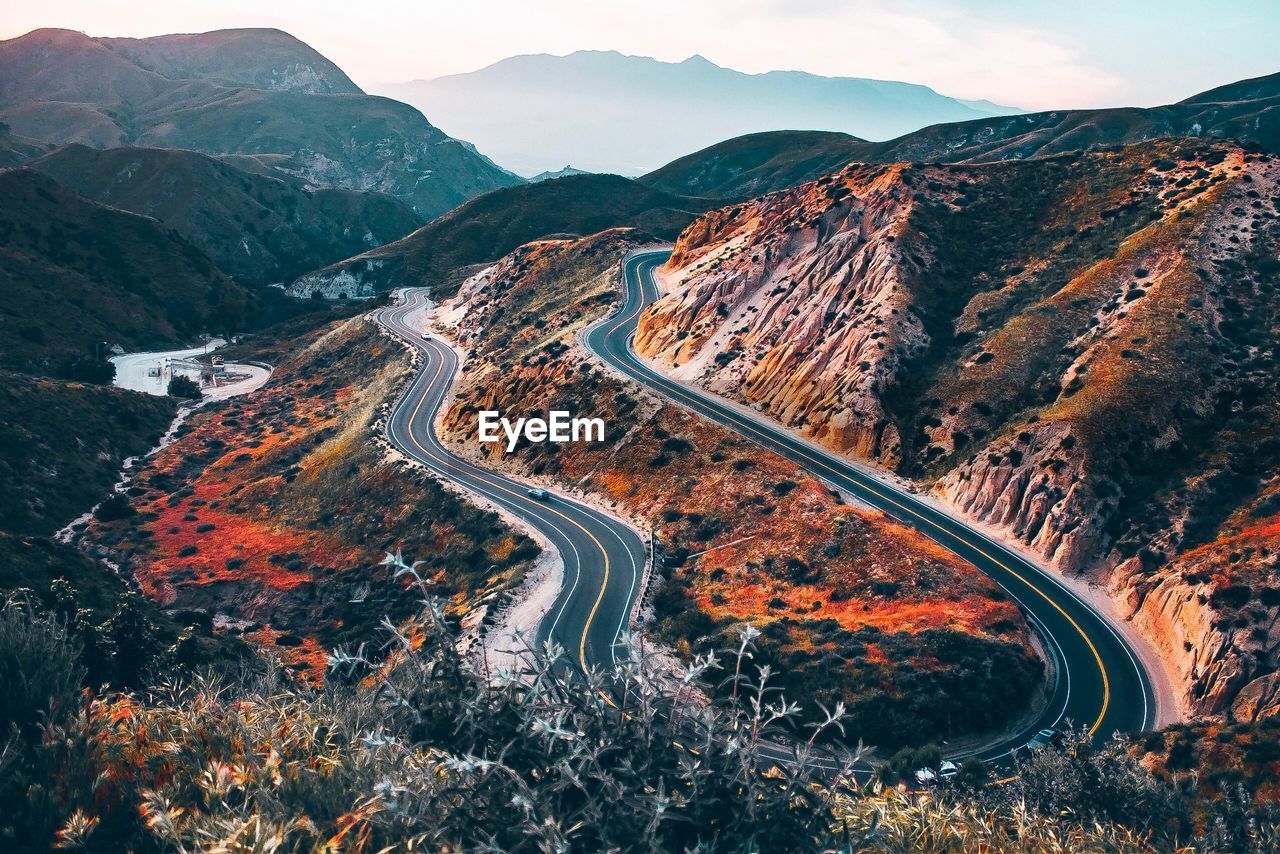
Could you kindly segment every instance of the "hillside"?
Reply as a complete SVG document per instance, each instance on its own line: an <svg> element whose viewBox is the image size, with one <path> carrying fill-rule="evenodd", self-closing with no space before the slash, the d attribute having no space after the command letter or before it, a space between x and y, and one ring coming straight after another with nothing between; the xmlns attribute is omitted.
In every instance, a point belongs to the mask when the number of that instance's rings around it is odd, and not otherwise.
<svg viewBox="0 0 1280 854"><path fill-rule="evenodd" d="M1069 735L1062 746L1022 755L1010 780L991 786L984 770L966 762L953 784L917 793L860 784L801 750L798 762L770 762L771 747L795 734L788 724L795 698L771 692L768 706L752 688L766 677L749 637L690 668L677 693L659 676L652 651L623 671L630 689L603 703L599 686L543 661L531 662L529 679L495 679L460 651L465 637L437 615L435 601L384 635L399 651L384 664L355 653L335 657L335 668L347 677L321 689L281 677L277 669L212 690L207 679L152 679L153 690L119 691L78 683L88 657L60 626L63 608L0 607L0 664L15 686L0 713L11 727L4 801L16 807L0 812L0 832L40 850L70 841L105 850L242 849L247 831L296 851L347 846L384 852L420 839L438 840L444 850L522 850L530 846L568 851L855 851L882 854L1120 852L1125 854L1265 852L1280 838L1274 731L1203 727L1148 737L1139 746L1121 739L1099 746ZM737 673L748 688L691 709L683 693L704 693ZM900 753L887 778L941 761L937 750Z"/></svg>
<svg viewBox="0 0 1280 854"><path fill-rule="evenodd" d="M666 272L666 296L642 315L636 346L678 375L742 400L835 449L924 479L962 511L1007 533L1066 572L1105 564L1124 605L1182 678L1183 701L1195 712L1221 712L1245 685L1276 671L1274 632L1280 582L1273 559L1280 503L1271 498L1280 474L1280 374L1276 371L1280 160L1223 143L1165 141L1086 153L986 165L854 165L831 177L708 214L684 232Z"/></svg>
<svg viewBox="0 0 1280 854"><path fill-rule="evenodd" d="M591 174L587 171L578 169L570 165L566 165L562 168L557 170L540 172L527 180L532 183L578 175Z"/></svg>
<svg viewBox="0 0 1280 854"><path fill-rule="evenodd" d="M247 309L256 302L242 287L225 276L197 247L155 220L91 202L72 193L39 172L23 168L0 173L0 368L48 376L81 377L87 364L105 358L111 345L131 351L194 340L202 332L223 332L245 326Z"/></svg>
<svg viewBox="0 0 1280 854"><path fill-rule="evenodd" d="M119 147L103 151L72 143L28 163L29 167L51 177L79 195L110 206L156 218L207 254L223 272L241 283L254 285L283 284L304 273L404 236L422 223L407 206L394 197L378 193L331 189L308 190L303 181L286 176L270 176L246 172L220 160L190 150Z"/></svg>
<svg viewBox="0 0 1280 854"><path fill-rule="evenodd" d="M664 577L653 598L652 632L687 660L734 643L744 621L761 630L755 661L773 667L777 680L813 719L816 703L848 705L847 725L869 744L888 749L999 728L1024 709L1041 678L1041 663L1029 649L1026 623L1015 605L978 571L930 541L874 512L844 505L827 487L794 464L600 369L575 340L575 333L608 312L617 299L618 260L645 237L618 229L574 240L553 240L524 245L467 283L437 310L441 320L468 350L467 368L442 425L458 451L564 489L582 489L653 531L666 552ZM476 442L476 412L487 409L543 415L555 408L604 418L606 442L561 445L521 442L513 454Z"/></svg>
<svg viewBox="0 0 1280 854"><path fill-rule="evenodd" d="M566 56L530 55L512 57L473 72L382 87L383 92L417 106L450 132L472 141L506 167L528 176L569 163L591 172L643 173L686 153L724 139L748 133L792 128L840 131L872 139L887 139L928 125L1020 112L1012 108L958 101L918 84L847 77L825 77L792 70L749 74L721 67L698 55L677 64L609 51L577 51Z"/></svg>
<svg viewBox="0 0 1280 854"><path fill-rule="evenodd" d="M240 669L244 650L236 640L214 638L209 624L192 623L189 613L163 613L158 606L138 596L114 568L50 536L98 504L103 515L121 512L120 498L109 499L125 459L146 453L157 443L174 417L178 402L170 398L141 395L109 387L35 378L0 370L0 601L30 603L55 609L80 648L85 688L109 683L122 688L139 686L142 673L150 675L154 664L179 660L191 666ZM4 678L7 685L30 684L39 678L28 672ZM38 671L49 674L50 662L36 659ZM71 673L59 673L56 678L77 678ZM3 656L13 663L13 648ZM12 784L0 782L0 793Z"/></svg>
<svg viewBox="0 0 1280 854"><path fill-rule="evenodd" d="M1215 137L1238 140L1280 153L1280 73L1220 87L1171 105L1147 109L1131 108L1056 111L937 124L881 143L817 133L759 134L725 141L673 161L638 180L668 192L732 199L746 198L818 178L850 162L986 162L1042 156L1103 146L1133 143L1164 136Z"/></svg>
<svg viewBox="0 0 1280 854"><path fill-rule="evenodd" d="M225 29L206 33L165 35L147 38L101 38L99 43L139 67L173 80L206 80L272 91L284 91L308 94L363 94L340 68L306 44L287 33L276 29Z"/></svg>
<svg viewBox="0 0 1280 854"><path fill-rule="evenodd" d="M270 329L228 353L229 357L259 359L276 365L271 383L253 394L205 406L185 423L176 440L137 469L129 496L134 515L93 522L84 538L89 552L108 558L150 598L164 608L198 613L229 635L241 635L281 654L292 668L317 682L325 677L325 653L342 643L376 642L380 620L410 615L418 602L380 561L396 549L423 560L436 594L450 599L450 609L460 618L517 581L538 551L537 545L419 471L402 465L371 437L383 404L396 395L412 363L408 351L364 318L316 324L299 321Z"/></svg>
<svg viewBox="0 0 1280 854"><path fill-rule="evenodd" d="M749 198L802 183L836 171L861 156L868 146L865 141L846 134L815 131L774 131L736 137L679 158L652 172L637 179L640 183L671 192L671 187L683 187L700 195L722 199Z"/></svg>
<svg viewBox="0 0 1280 854"><path fill-rule="evenodd" d="M429 285L446 294L460 281L462 268L495 260L528 241L557 234L585 235L620 226L635 227L662 239L672 239L711 203L704 200L680 197L651 189L618 175L577 175L500 190L476 198L396 242L372 250L297 279L287 291L299 297L318 293L328 297L366 295L404 285Z"/></svg>
<svg viewBox="0 0 1280 854"><path fill-rule="evenodd" d="M8 168L20 165L48 150L50 146L27 138L13 135L7 124L0 122L0 168Z"/></svg>
<svg viewBox="0 0 1280 854"><path fill-rule="evenodd" d="M151 39L98 39L66 30L39 30L0 43L0 118L16 134L51 143L79 142L102 149L127 144L161 148L188 148L208 154L266 156L272 170L303 179L312 186L386 192L403 200L424 220L481 193L519 182L466 144L445 135L409 105L361 93L340 70L302 43L276 30L244 30Z"/></svg>
<svg viewBox="0 0 1280 854"><path fill-rule="evenodd" d="M176 400L130 393L115 388L34 378L0 371L0 532L49 536L103 499L119 478L120 464L128 457L145 453L155 446L175 414Z"/></svg>

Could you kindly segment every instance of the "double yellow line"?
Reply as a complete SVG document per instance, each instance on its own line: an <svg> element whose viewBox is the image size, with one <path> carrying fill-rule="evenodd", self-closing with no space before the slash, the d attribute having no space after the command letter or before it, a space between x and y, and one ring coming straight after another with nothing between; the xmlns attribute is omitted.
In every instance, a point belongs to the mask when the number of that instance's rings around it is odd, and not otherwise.
<svg viewBox="0 0 1280 854"><path fill-rule="evenodd" d="M1093 655L1102 677L1103 689L1102 705L1097 717L1089 729L1090 736L1099 729L1108 711L1111 691L1108 671L1097 648L1087 633L1055 600L1021 574L978 546L963 539L926 516L866 483L857 482L858 487L873 494L945 535L961 541L980 555L1017 579L1044 599L1079 633ZM807 460L839 478L853 480L845 474L827 464L822 458L813 456L802 446L778 442ZM726 407L718 412L733 422L739 429L751 432L764 439L771 439L770 435L750 422L742 419ZM676 383L649 371L657 376L663 389L695 404L702 402ZM627 344L627 351L641 372L647 370ZM615 333L632 318L628 317L616 324L608 334ZM643 284L639 282L641 309L644 303ZM639 280L639 263L634 266ZM624 270L624 284L627 277Z"/></svg>
<svg viewBox="0 0 1280 854"><path fill-rule="evenodd" d="M599 591L583 628L578 648L579 660L582 669L586 671L585 648L587 636L604 596L610 577L610 564L608 552L598 538L577 521L552 507L539 505L539 509L553 513L580 530L599 548L604 561L604 572ZM436 463L446 474L451 461L442 458L423 445L413 434L412 423L417 420L430 390L436 383L444 369L445 360L442 356L438 361L435 373L427 384L427 388L420 397L409 418L408 440L425 456ZM521 501L528 502L527 497L496 482L484 480L486 486L499 490ZM401 324L411 309L407 307L399 316ZM579 572L581 572L581 561L579 561ZM484 471L476 467L476 471Z"/></svg>

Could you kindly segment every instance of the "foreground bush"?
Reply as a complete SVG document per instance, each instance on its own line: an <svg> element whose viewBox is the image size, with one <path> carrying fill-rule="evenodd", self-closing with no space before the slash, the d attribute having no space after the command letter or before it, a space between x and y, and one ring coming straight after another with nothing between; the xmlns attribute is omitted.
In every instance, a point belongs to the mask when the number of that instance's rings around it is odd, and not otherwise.
<svg viewBox="0 0 1280 854"><path fill-rule="evenodd" d="M459 636L437 601L426 595L420 616L400 626L387 624L388 648L333 653L327 688L302 686L272 666L235 681L187 677L134 693L76 694L78 644L56 614L41 616L11 605L0 612L0 659L19 662L11 678L42 669L34 659L58 663L68 676L41 675L4 709L11 735L0 757L0 848L43 850L53 844L97 850L337 851L342 850L591 851L1021 851L1270 850L1277 840L1274 814L1244 798L1215 805L1197 826L1187 821L1194 785L1152 777L1119 740L1098 749L1082 737L1020 763L1018 782L986 787L975 777L948 790L909 794L890 788L860 789L848 772L858 755L837 748L818 753L814 745L840 734L843 709L833 709L819 725L801 724L797 707L770 689L771 672L753 661L754 629L743 628L738 646L723 658L705 656L676 674L659 674L643 653L608 675L580 676L554 655L528 655L519 673L495 673L459 651ZM412 565L392 557L396 573L426 592Z"/></svg>
<svg viewBox="0 0 1280 854"><path fill-rule="evenodd" d="M62 789L60 841L95 848L346 849L578 850L706 848L764 850L819 847L831 834L832 793L851 789L840 773L855 757L825 749L822 769L815 762L815 740L841 723L838 707L820 725L790 727L798 709L769 687L769 670L750 668L752 631L745 631L727 669L712 655L661 679L644 655L607 676L576 674L557 655L529 655L519 673L491 674L458 651L458 635L436 600L426 596L420 617L402 626L387 625L391 645L383 651L333 654L330 686L321 691L296 684L275 670L231 685L199 678L134 694L107 694L48 721L35 767L46 767L51 787ZM702 703L704 679L725 674L731 685L724 700ZM793 739L783 764L768 760L785 735ZM412 566L392 559L399 572L425 591Z"/></svg>

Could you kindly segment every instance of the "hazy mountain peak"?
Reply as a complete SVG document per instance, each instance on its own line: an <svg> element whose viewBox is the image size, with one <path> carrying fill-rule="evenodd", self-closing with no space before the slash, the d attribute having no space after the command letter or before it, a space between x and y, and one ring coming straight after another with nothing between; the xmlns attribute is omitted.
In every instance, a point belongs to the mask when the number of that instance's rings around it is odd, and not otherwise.
<svg viewBox="0 0 1280 854"><path fill-rule="evenodd" d="M700 54L694 54L678 64L685 66L700 66L716 68L721 68Z"/></svg>
<svg viewBox="0 0 1280 854"><path fill-rule="evenodd" d="M48 27L37 29L5 41L16 43L21 42L69 45L94 43L96 41L83 32L64 28Z"/></svg>
<svg viewBox="0 0 1280 854"><path fill-rule="evenodd" d="M1020 112L981 102L965 102L939 94L925 86L890 81L825 77L795 70L750 74L719 66L698 53L676 63L610 51L579 51L561 57L545 54L512 57L470 73L380 87L384 93L416 105L449 134L472 140L503 166L526 176L554 170L568 162L588 171L640 175L686 153L737 135L775 130L810 129L844 132L871 139L887 139L933 124ZM624 126L645 127L646 133L619 133Z"/></svg>

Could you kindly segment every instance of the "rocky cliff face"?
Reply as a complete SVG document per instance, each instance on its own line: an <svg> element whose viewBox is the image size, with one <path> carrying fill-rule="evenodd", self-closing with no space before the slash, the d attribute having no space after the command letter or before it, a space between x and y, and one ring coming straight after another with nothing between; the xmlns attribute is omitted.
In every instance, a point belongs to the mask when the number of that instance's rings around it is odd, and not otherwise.
<svg viewBox="0 0 1280 854"><path fill-rule="evenodd" d="M1260 486L1242 501L1222 493L1222 472L1239 472L1234 463L1208 476L1220 482L1195 484L1206 498L1211 497L1226 517L1209 536L1198 531L1203 500L1176 507L1168 526L1158 531L1142 552L1117 564L1112 578L1133 613L1135 623L1144 629L1176 671L1185 675L1185 702L1194 713L1225 713L1239 720L1254 720L1280 713L1280 482L1273 463L1260 477ZM1273 456L1277 422L1271 419L1261 425L1269 432L1261 438L1260 456ZM1161 564L1153 573L1150 565Z"/></svg>
<svg viewBox="0 0 1280 854"><path fill-rule="evenodd" d="M1280 165L1274 157L1224 145L1163 142L1041 160L976 166L851 166L835 176L708 214L684 232L665 271L665 295L642 318L636 346L683 378L733 396L838 450L931 482L938 493L974 518L999 527L1065 572L1110 566L1112 582L1185 683L1188 708L1222 712L1247 684L1242 715L1274 706L1270 647L1272 608L1261 592L1275 586L1274 545L1254 545L1253 559L1213 550L1251 527L1236 519L1280 470L1280 371L1276 370ZM1230 567L1251 566L1244 615L1224 607L1219 591L1233 586L1232 572L1203 576L1202 563L1220 558ZM1279 501L1256 510L1264 520L1280 509Z"/></svg>
<svg viewBox="0 0 1280 854"><path fill-rule="evenodd" d="M286 293L296 298L353 299L371 298L378 293L394 288L404 265L395 259L369 258L353 263L344 262L314 271L298 278L286 288Z"/></svg>
<svg viewBox="0 0 1280 854"><path fill-rule="evenodd" d="M740 395L774 417L841 450L867 457L898 457L901 442L886 413L883 398L906 360L923 353L930 341L913 301L919 279L930 262L925 239L912 225L913 197L907 166L856 167L843 175L708 215L684 232L668 267L668 296L643 315L637 335L637 349L674 367L682 378L703 380L714 390ZM939 195L956 194L952 176Z"/></svg>

